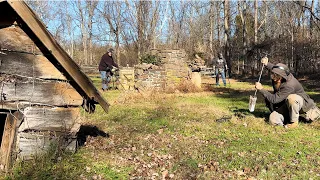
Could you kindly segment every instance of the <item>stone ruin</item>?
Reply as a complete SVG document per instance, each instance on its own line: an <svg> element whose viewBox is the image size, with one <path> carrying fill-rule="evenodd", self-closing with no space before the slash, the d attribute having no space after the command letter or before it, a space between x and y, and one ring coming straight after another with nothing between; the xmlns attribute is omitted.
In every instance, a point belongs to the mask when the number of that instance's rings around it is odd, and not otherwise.
<svg viewBox="0 0 320 180"><path fill-rule="evenodd" d="M190 65L188 60L187 55L185 51L180 49L167 50L151 49L151 55L155 55L160 58L161 64L160 66L149 64L145 64L145 63L137 65L133 68L131 67L122 68L119 73L120 75L121 86L125 89L142 88L156 89L161 90L169 88L175 88L183 80L192 80L193 83L195 75L191 70ZM194 84L199 87L201 86L201 77L195 78L199 80Z"/></svg>

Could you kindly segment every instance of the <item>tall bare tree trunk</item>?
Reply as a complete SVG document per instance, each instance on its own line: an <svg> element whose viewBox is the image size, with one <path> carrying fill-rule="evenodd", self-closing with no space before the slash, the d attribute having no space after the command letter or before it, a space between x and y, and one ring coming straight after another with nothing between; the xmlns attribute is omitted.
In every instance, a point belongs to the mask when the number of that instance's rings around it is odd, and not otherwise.
<svg viewBox="0 0 320 180"><path fill-rule="evenodd" d="M87 45L87 39L88 41L86 26L85 15L84 10L82 6L82 2L79 0L78 0L76 4L79 11L80 25L81 34L83 50L83 60L84 60L83 64L87 65L88 64L88 60Z"/></svg>
<svg viewBox="0 0 320 180"><path fill-rule="evenodd" d="M119 66L121 62L120 61L120 33L122 29L121 26L121 2L117 2L117 16L116 21L117 27L115 32L116 40L116 61Z"/></svg>
<svg viewBox="0 0 320 180"><path fill-rule="evenodd" d="M215 2L213 1L211 1L210 4L210 32L209 41L210 53L213 53L213 48L214 32L214 24L215 26L214 21L214 6Z"/></svg>
<svg viewBox="0 0 320 180"><path fill-rule="evenodd" d="M225 51L226 59L229 69L229 76L231 73L231 67L230 50L230 36L229 21L230 11L229 2L230 1L226 0L224 2L224 30L225 28L224 39Z"/></svg>
<svg viewBox="0 0 320 180"><path fill-rule="evenodd" d="M264 0L265 8L265 18L264 25L265 29L264 27L265 31L264 29L265 35L267 37L269 37L269 34L267 29L268 25L268 3L267 2L269 1L265 0Z"/></svg>
<svg viewBox="0 0 320 180"><path fill-rule="evenodd" d="M222 46L221 35L221 30L220 23L221 25L220 20L221 16L220 15L221 13L220 2L217 2L217 6L215 7L217 7L216 11L217 13L217 17L216 15L217 19L217 36L220 47Z"/></svg>
<svg viewBox="0 0 320 180"><path fill-rule="evenodd" d="M93 46L92 41L93 23L94 13L98 4L98 1L86 1L86 5L88 12L88 24L87 22L88 30L88 62L91 66L93 63Z"/></svg>
<svg viewBox="0 0 320 180"><path fill-rule="evenodd" d="M310 39L314 38L313 37L313 23L314 25L313 19L313 15L310 15L310 20L309 24L310 24L309 28L310 32ZM311 3L311 8L310 6L311 13L314 13L314 0L312 0Z"/></svg>
<svg viewBox="0 0 320 180"><path fill-rule="evenodd" d="M82 39L83 51L83 59L84 57L83 61L84 60L83 64L87 65L88 64L88 60L87 45L87 33L85 29L85 25L83 24L81 24Z"/></svg>
<svg viewBox="0 0 320 180"><path fill-rule="evenodd" d="M255 0L254 3L254 44L255 46L258 42L258 0ZM258 61L254 61L254 65L252 73L253 73L253 76L255 76L255 70L258 66ZM256 48L255 53L255 60L257 57L257 52L258 54L257 50L258 51Z"/></svg>
<svg viewBox="0 0 320 180"><path fill-rule="evenodd" d="M243 64L242 68L243 74L246 74L246 70L245 66L247 65L247 59L246 55L247 51L247 36L246 19L246 1L240 2L239 0L238 5L238 9L240 16L242 24L242 28L243 34L242 32L243 48L242 54L243 58ZM242 7L241 5L242 2Z"/></svg>
<svg viewBox="0 0 320 180"><path fill-rule="evenodd" d="M258 0L255 0L254 3L254 44L257 44L258 40Z"/></svg>
<svg viewBox="0 0 320 180"><path fill-rule="evenodd" d="M74 58L74 33L72 27L72 20L70 15L68 14L66 18L67 22L67 28L68 34L70 38L69 54L71 58Z"/></svg>

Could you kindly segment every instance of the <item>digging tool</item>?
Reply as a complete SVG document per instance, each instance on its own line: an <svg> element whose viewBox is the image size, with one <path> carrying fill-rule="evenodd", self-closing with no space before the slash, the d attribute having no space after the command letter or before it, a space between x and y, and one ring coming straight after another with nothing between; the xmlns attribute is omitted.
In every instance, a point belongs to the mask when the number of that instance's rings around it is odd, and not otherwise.
<svg viewBox="0 0 320 180"><path fill-rule="evenodd" d="M256 88L254 95L255 96L251 96L250 94L249 105L249 111L252 112L254 111L257 98L256 96L257 90ZM259 82L260 82L264 67L264 64L263 64L260 74L258 81Z"/></svg>

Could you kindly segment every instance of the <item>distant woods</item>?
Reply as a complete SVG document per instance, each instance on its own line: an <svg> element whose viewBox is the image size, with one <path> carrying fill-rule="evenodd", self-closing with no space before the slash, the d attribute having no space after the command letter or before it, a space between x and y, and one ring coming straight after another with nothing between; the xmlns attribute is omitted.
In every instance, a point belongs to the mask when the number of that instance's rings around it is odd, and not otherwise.
<svg viewBox="0 0 320 180"><path fill-rule="evenodd" d="M262 65L257 61L267 53L271 62L282 62L288 64L292 72L299 74L312 73L317 72L320 67L320 18L320 3L314 0L292 1L243 0L239 1L114 1L32 1L27 2L46 25L54 37L65 49L74 60L81 65L96 65L99 61L102 54L111 46L115 49L115 57L118 63L123 66L139 64L141 58L149 54L150 50L154 48L160 48L185 49L191 59L194 54L199 54L207 61L219 52L224 54L232 74L255 75Z"/></svg>

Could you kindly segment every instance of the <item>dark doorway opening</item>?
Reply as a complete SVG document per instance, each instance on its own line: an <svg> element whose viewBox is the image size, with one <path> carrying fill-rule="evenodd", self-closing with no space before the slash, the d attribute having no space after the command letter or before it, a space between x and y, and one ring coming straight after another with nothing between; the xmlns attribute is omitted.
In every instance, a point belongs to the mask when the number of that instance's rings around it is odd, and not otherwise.
<svg viewBox="0 0 320 180"><path fill-rule="evenodd" d="M4 131L5 124L7 116L7 113L1 112L0 113L0 146L1 148L2 139Z"/></svg>

